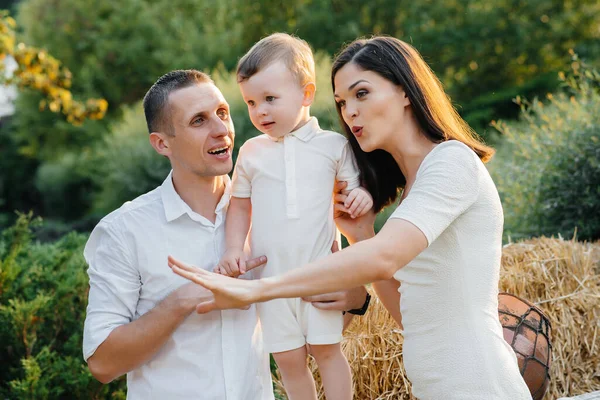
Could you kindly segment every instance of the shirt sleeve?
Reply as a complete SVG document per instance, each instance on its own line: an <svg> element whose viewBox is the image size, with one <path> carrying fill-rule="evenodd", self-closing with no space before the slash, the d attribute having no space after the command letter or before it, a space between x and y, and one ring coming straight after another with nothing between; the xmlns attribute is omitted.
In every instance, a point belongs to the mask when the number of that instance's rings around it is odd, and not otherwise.
<svg viewBox="0 0 600 400"><path fill-rule="evenodd" d="M472 150L461 143L448 145L444 149L440 149L428 159L426 158L421 166L414 184L407 196L389 218L399 218L409 221L422 231L428 241L428 246L432 244L443 231L457 218L473 205L478 196L479 186L479 166L481 162Z"/></svg>
<svg viewBox="0 0 600 400"><path fill-rule="evenodd" d="M247 198L251 197L251 179L247 171L245 163L247 157L245 154L244 145L240 149L234 170L232 178L232 196L240 198Z"/></svg>
<svg viewBox="0 0 600 400"><path fill-rule="evenodd" d="M101 221L91 234L84 250L84 256L89 265L88 272L90 286L86 318L84 324L83 347L83 357L87 361L115 328L128 323L134 319L141 286L141 281L139 273L125 247L123 237L112 224Z"/></svg>
<svg viewBox="0 0 600 400"><path fill-rule="evenodd" d="M347 186L346 190L350 191L360 186L360 175L354 155L351 148L350 143L346 140L342 150L338 165L336 177L337 181L346 181L348 185Z"/></svg>

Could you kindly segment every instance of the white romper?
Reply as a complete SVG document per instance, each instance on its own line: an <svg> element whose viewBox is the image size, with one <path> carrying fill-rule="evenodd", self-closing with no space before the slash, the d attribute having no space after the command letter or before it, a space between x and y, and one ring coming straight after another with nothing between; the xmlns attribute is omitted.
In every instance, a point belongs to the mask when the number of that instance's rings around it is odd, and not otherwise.
<svg viewBox="0 0 600 400"><path fill-rule="evenodd" d="M332 193L335 179L348 182L348 190L359 187L359 173L349 144L346 138L340 134L320 129L317 121L314 117L302 127L277 141L264 134L246 141L240 149L233 176L232 195L239 198L250 198L252 205L252 224L248 240L253 256L267 255L268 263L259 269L260 277L268 277L278 275L330 254L332 244L338 234L333 219ZM298 298L288 299L278 299L258 304L259 316L262 327L266 350L273 353L291 350L309 344L330 344L339 343L342 337L343 319L341 312L320 310Z"/></svg>
<svg viewBox="0 0 600 400"><path fill-rule="evenodd" d="M530 400L531 395L519 371L515 354L504 339L498 316L498 285L502 245L503 211L496 188L484 165L473 151L461 142L451 140L437 145L425 158L420 166L414 183L407 196L390 217L409 221L422 231L428 240L428 248L393 276L400 282L401 306L404 329L403 357L407 374L413 385L413 395L422 400L452 399L461 400Z"/></svg>

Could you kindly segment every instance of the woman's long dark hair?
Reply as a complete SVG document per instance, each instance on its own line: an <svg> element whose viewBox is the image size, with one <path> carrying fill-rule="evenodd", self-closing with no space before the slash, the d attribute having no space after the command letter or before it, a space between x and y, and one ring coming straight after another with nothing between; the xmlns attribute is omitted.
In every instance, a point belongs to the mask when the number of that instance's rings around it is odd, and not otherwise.
<svg viewBox="0 0 600 400"><path fill-rule="evenodd" d="M334 79L338 71L348 63L353 63L364 70L374 72L403 89L410 101L413 112L422 132L435 144L452 139L461 141L468 146L486 163L492 156L495 151L482 143L477 135L460 116L444 91L441 83L417 51L410 45L396 38L379 36L368 39L360 39L353 42L343 49L333 62L331 78L333 89L335 93ZM358 164L362 181L373 197L375 211L379 212L382 208L396 200L399 190L404 188L406 179L392 155L383 150L377 150L367 153L361 149L356 138L344 121L339 104L335 104L341 124L349 140Z"/></svg>

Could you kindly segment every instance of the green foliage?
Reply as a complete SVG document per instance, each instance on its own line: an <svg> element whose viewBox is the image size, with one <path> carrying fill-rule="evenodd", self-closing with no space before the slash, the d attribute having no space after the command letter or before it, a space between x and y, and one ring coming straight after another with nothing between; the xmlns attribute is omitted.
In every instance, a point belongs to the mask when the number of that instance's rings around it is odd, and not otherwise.
<svg viewBox="0 0 600 400"><path fill-rule="evenodd" d="M0 341L3 345L0 349L0 397L7 399L94 399L110 397L124 399L124 380L103 386L93 378L87 369L81 355L83 324L87 299L87 285L86 264L81 253L87 237L70 233L54 244L39 244L32 240L31 228L40 224L40 220L32 220L31 214L27 215L21 214L14 226L3 231L0 240Z"/></svg>
<svg viewBox="0 0 600 400"><path fill-rule="evenodd" d="M530 102L517 99L522 108L521 121L495 124L505 138L505 143L501 146L497 155L490 164L490 171L498 186L505 212L505 235L513 239L531 236L560 234L571 238L576 228L578 239L596 240L600 238L600 106L600 74L587 68L573 55L573 73L566 81L568 85L564 92L548 96L547 105L537 100Z"/></svg>
<svg viewBox="0 0 600 400"><path fill-rule="evenodd" d="M104 215L119 207L126 201L132 200L138 196L155 188L161 184L169 172L170 168L169 161L155 152L149 142L149 136L141 103L125 111L123 121L114 125L110 133L94 149L94 155L87 160L94 168L87 168L91 173L90 179L96 183L96 187L91 204L93 212Z"/></svg>

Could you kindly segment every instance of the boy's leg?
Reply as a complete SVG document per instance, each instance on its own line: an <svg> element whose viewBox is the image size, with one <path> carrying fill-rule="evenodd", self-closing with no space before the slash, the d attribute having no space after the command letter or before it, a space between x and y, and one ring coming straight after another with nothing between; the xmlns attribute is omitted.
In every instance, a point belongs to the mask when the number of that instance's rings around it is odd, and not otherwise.
<svg viewBox="0 0 600 400"><path fill-rule="evenodd" d="M306 345L302 347L284 352L272 353L282 378L284 387L289 400L317 400L316 388L313 377L308 367L308 363Z"/></svg>
<svg viewBox="0 0 600 400"><path fill-rule="evenodd" d="M310 344L311 352L317 363L322 381L326 398L328 400L352 400L352 379L349 365L341 350L340 343L334 344L320 345Z"/></svg>

